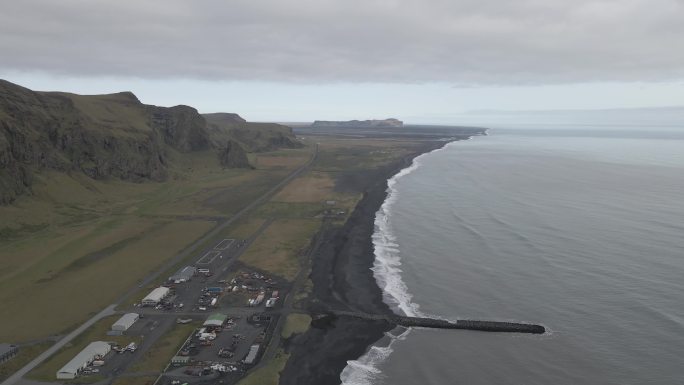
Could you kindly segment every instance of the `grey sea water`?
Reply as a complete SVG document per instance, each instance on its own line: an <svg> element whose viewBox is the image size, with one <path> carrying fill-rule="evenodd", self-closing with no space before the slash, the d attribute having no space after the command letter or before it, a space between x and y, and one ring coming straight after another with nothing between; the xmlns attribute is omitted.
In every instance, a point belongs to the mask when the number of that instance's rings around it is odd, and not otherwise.
<svg viewBox="0 0 684 385"><path fill-rule="evenodd" d="M543 336L415 329L380 343L359 360L350 363L341 376L345 384L684 384L684 131L672 128L581 127L544 127L490 130L490 135L456 143L417 159L413 166L390 180L390 196L376 218L376 278L396 311L454 319L461 318L524 321L544 324L552 332Z"/></svg>

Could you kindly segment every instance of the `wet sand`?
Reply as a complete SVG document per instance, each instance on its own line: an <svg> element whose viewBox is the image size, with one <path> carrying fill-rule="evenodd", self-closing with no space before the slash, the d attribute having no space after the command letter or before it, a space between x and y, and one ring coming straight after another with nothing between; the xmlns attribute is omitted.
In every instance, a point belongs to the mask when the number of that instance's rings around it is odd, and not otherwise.
<svg viewBox="0 0 684 385"><path fill-rule="evenodd" d="M387 180L403 168L408 167L416 156L440 147L446 143L436 141L427 143L416 152L380 170L376 170L356 178L356 184L362 179L364 195L345 224L340 227L327 229L322 235L324 239L316 253L310 277L314 284L313 292L309 307L312 314L324 314L329 309L357 311L378 314L387 314L393 311L383 302L381 289L377 285L371 269L375 259L371 237L374 231L375 214L386 198ZM394 326L384 321L372 321L343 316L334 317L330 316L312 321L312 327L305 333L292 339L286 348L291 356L281 374L280 385L303 385L308 384L325 385L340 384L340 374L350 360L358 359L370 346L382 338Z"/></svg>

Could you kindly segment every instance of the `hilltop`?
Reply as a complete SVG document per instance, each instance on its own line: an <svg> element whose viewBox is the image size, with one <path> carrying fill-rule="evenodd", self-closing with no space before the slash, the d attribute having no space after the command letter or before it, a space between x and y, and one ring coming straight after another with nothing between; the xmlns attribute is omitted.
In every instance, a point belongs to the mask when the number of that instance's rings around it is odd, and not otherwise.
<svg viewBox="0 0 684 385"><path fill-rule="evenodd" d="M313 127L353 127L357 128L378 127L403 127L403 122L397 119L391 118L387 119L377 120L367 120L359 121L361 120L339 121L324 121L318 120L314 121L311 125Z"/></svg>
<svg viewBox="0 0 684 385"><path fill-rule="evenodd" d="M143 104L132 92L98 95L81 95L58 92L37 92L0 79L0 204L10 203L19 196L30 193L35 173L45 170L67 173L80 172L93 179L113 178L136 182L166 180L174 167L173 154L212 151L216 152L216 162L225 167L249 167L246 152L260 152L282 147L293 148L300 145L289 127L273 124L248 123L236 114L210 114L205 117L192 107L183 105L164 107Z"/></svg>
<svg viewBox="0 0 684 385"><path fill-rule="evenodd" d="M256 152L271 151L280 148L299 148L303 146L295 137L291 128L280 124L272 123L260 123L248 122L238 115L233 113L213 113L202 115L208 123L208 127L209 133L214 143L219 146L223 146L230 140L235 141L248 152Z"/></svg>

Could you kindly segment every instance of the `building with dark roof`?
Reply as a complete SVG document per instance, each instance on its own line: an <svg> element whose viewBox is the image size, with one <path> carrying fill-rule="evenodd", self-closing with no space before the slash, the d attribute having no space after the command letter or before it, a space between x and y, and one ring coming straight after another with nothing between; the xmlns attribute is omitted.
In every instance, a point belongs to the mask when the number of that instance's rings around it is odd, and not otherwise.
<svg viewBox="0 0 684 385"><path fill-rule="evenodd" d="M17 355L18 351L18 346L11 344L6 343L2 343L1 345L0 343L0 363L4 363L12 358Z"/></svg>

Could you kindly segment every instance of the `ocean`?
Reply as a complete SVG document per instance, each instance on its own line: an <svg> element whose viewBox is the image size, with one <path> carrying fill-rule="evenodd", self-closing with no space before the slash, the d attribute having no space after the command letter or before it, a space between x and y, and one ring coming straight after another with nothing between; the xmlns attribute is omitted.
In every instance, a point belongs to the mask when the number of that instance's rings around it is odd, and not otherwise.
<svg viewBox="0 0 684 385"><path fill-rule="evenodd" d="M385 294L385 301L401 314L433 316L448 319L476 319L529 322L543 324L550 331L542 336L424 329L396 329L358 360L349 362L341 377L345 385L383 384L673 384L684 383L684 130L676 127L634 127L538 125L530 126L491 128L489 135L453 143L420 157L389 181L389 196L376 215L374 275Z"/></svg>

